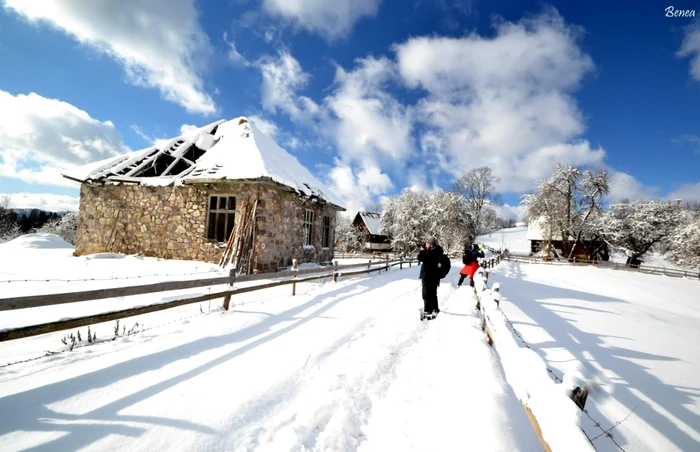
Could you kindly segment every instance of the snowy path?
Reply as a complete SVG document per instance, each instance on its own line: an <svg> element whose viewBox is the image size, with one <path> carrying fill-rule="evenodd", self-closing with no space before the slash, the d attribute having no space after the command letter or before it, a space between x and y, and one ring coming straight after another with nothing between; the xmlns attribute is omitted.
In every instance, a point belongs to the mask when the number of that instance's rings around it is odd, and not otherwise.
<svg viewBox="0 0 700 452"><path fill-rule="evenodd" d="M238 451L361 450L537 450L541 447L518 400L505 382L495 353L486 345L474 314L474 295L465 287L458 291L448 283L440 287L442 315L432 323L419 323L420 286L415 268L329 284L302 285L297 298L288 295L288 288L259 292L260 303L247 304L227 313L216 311L131 338L124 338L27 363L0 369L0 450L234 450ZM57 341L57 334L0 344L0 359L15 358L22 347L50 347L40 341ZM190 306L176 310L182 315L199 308Z"/></svg>
<svg viewBox="0 0 700 452"><path fill-rule="evenodd" d="M530 264L502 263L489 277L489 283L500 282L502 295L501 308L531 347L544 358L559 377L575 370L582 363L588 366L583 372L602 375L611 383L612 395L593 394L585 404L592 417L608 430L616 422L625 420L612 431L614 440L626 451L681 451L700 450L700 306L700 282L696 281L581 266L577 267ZM602 436L593 442L600 452L621 450L610 439ZM603 433L584 415L582 425L591 438Z"/></svg>

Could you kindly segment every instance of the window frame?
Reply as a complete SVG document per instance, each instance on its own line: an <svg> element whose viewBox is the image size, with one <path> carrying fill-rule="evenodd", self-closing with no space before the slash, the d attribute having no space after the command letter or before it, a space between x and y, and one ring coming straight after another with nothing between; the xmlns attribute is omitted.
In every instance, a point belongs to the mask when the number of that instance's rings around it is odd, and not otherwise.
<svg viewBox="0 0 700 452"><path fill-rule="evenodd" d="M303 246L313 246L313 226L315 214L312 209L305 209L304 214L303 229L304 233Z"/></svg>
<svg viewBox="0 0 700 452"><path fill-rule="evenodd" d="M331 248L331 216L327 215L322 216L323 222L322 248Z"/></svg>
<svg viewBox="0 0 700 452"><path fill-rule="evenodd" d="M209 194L208 199L206 217L206 235L207 239L220 243L226 243L234 232L235 228L236 216L238 204L235 194ZM222 242L217 239L217 230L218 216L220 215L224 215L224 240ZM211 219L212 214L214 214L214 237L210 237ZM232 219L233 223L228 234L225 233L229 228L229 215L233 215ZM212 199L216 198L215 208L212 209ZM223 208L220 207L222 198L226 201ZM234 208L230 209L230 203L231 197L233 200Z"/></svg>

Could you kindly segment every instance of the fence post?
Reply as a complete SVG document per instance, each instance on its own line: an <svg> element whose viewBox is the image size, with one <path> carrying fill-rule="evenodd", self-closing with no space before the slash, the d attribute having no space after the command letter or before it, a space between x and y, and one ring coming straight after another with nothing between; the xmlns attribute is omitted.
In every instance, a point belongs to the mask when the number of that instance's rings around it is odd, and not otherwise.
<svg viewBox="0 0 700 452"><path fill-rule="evenodd" d="M576 264L576 257L574 257L573 260L573 266L577 265Z"/></svg>
<svg viewBox="0 0 700 452"><path fill-rule="evenodd" d="M229 273L229 276L230 280L229 284L231 287L234 285L236 276L235 273L235 268L232 268ZM231 295L227 295L224 299L223 307L227 312L229 309Z"/></svg>
<svg viewBox="0 0 700 452"><path fill-rule="evenodd" d="M293 282L292 285L292 296L295 296L296 294L296 282ZM297 259L293 259L293 270L295 270L296 271L298 269L297 264ZM293 279L296 279L297 278L297 274L296 273L293 277Z"/></svg>
<svg viewBox="0 0 700 452"><path fill-rule="evenodd" d="M400 266L400 270L402 270L403 261L403 257L400 257L399 259L400 263L399 261Z"/></svg>
<svg viewBox="0 0 700 452"><path fill-rule="evenodd" d="M333 282L337 282L338 276L338 262L336 259L334 262L333 281Z"/></svg>
<svg viewBox="0 0 700 452"><path fill-rule="evenodd" d="M386 272L390 271L389 270L389 255L387 252L386 256L386 260L385 267Z"/></svg>

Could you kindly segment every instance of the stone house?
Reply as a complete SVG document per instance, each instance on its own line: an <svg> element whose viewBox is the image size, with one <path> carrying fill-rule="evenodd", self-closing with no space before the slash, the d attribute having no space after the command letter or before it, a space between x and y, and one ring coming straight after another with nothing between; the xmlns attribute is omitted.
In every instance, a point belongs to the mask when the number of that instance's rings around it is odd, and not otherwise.
<svg viewBox="0 0 700 452"><path fill-rule="evenodd" d="M229 121L221 120L171 140L163 146L155 146L66 171L62 176L81 183L76 255L110 252L137 254L162 258L219 262L229 236L237 231L245 207L257 202L253 243L255 260L250 271L271 271L291 265L294 257L300 262L324 262L333 258L336 212L345 210L340 200L293 157L244 117Z"/></svg>

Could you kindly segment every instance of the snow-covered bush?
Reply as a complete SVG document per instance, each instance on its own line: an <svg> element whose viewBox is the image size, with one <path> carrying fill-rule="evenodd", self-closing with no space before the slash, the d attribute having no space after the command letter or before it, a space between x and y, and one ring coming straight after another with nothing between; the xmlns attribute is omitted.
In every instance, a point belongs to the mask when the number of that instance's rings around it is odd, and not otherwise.
<svg viewBox="0 0 700 452"><path fill-rule="evenodd" d="M610 210L600 215L596 222L596 227L610 245L624 252L628 256L627 263L633 265L637 264L642 256L649 251L661 250L670 244L669 240L682 222L683 210L669 202L653 200L651 201L639 201L611 205Z"/></svg>
<svg viewBox="0 0 700 452"><path fill-rule="evenodd" d="M40 228L34 231L38 233L46 233L55 234L62 238L67 242L75 245L77 238L77 212L69 212L61 217L60 219L52 220L46 223Z"/></svg>

